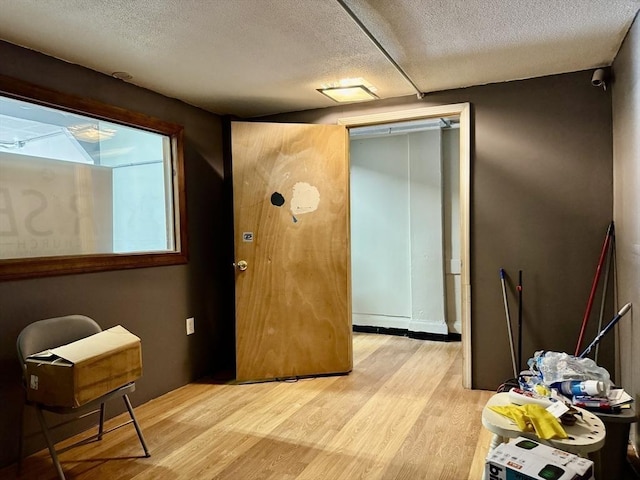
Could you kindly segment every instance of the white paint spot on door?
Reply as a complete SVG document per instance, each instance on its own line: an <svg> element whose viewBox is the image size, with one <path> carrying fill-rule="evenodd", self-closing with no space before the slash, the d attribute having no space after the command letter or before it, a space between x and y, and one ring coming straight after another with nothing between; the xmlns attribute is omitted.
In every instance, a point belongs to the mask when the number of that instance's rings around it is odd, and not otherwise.
<svg viewBox="0 0 640 480"><path fill-rule="evenodd" d="M293 196L290 203L290 208L291 212L294 216L315 211L318 207L320 199L320 194L317 188L305 182L298 182L293 187Z"/></svg>

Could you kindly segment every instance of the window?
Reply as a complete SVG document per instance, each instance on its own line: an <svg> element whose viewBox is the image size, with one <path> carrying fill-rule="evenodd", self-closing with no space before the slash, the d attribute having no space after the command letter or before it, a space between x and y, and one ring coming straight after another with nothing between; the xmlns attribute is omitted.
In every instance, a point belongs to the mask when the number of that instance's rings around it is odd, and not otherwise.
<svg viewBox="0 0 640 480"><path fill-rule="evenodd" d="M183 167L182 156L182 127L93 101L61 94L0 76L0 279L8 279L182 263L186 262Z"/></svg>

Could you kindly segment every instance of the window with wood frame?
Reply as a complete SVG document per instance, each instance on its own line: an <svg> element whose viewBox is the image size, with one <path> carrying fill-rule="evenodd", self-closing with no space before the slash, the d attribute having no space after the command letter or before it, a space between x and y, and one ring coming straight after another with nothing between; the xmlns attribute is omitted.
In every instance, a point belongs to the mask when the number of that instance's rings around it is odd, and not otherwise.
<svg viewBox="0 0 640 480"><path fill-rule="evenodd" d="M183 130L181 126L90 100L60 93L0 76L0 279L13 279L62 274L185 263L187 259L182 143Z"/></svg>

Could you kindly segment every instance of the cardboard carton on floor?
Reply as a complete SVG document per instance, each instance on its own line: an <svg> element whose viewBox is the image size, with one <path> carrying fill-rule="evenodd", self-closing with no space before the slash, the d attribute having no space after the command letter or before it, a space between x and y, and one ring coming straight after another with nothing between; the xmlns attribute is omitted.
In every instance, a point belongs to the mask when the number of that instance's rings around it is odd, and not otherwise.
<svg viewBox="0 0 640 480"><path fill-rule="evenodd" d="M487 480L594 480L594 470L592 461L575 455L537 442L523 437L519 437L510 443L500 445L489 454L485 466Z"/></svg>
<svg viewBox="0 0 640 480"><path fill-rule="evenodd" d="M72 343L32 355L25 360L27 377L27 400L51 406L70 407L78 407L139 378L142 373L141 343L139 338L120 326L116 326Z"/></svg>

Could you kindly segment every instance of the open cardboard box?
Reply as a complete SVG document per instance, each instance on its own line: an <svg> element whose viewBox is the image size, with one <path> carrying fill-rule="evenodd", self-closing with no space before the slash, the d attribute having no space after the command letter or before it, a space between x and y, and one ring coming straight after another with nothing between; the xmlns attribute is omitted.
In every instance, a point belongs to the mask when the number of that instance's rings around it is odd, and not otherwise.
<svg viewBox="0 0 640 480"><path fill-rule="evenodd" d="M29 356L25 359L27 378L27 400L51 406L68 407L78 407L139 378L142 374L141 340L121 326L116 326L72 343Z"/></svg>

